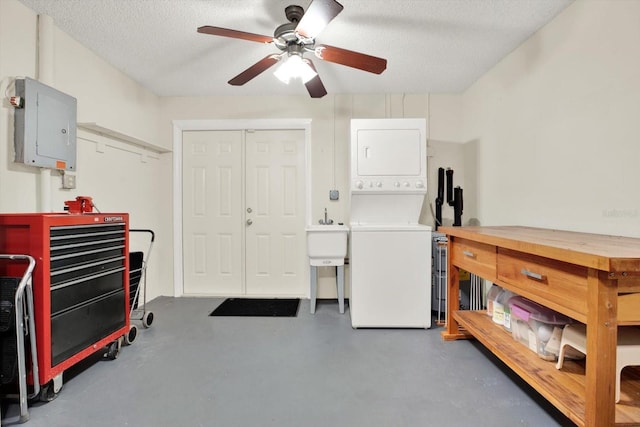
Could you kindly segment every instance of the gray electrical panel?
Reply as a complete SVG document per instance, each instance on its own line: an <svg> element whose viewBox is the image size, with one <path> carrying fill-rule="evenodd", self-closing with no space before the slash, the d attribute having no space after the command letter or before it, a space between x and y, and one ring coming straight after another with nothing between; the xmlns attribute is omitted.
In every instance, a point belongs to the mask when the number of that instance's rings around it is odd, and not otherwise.
<svg viewBox="0 0 640 427"><path fill-rule="evenodd" d="M29 78L15 80L16 96L23 99L22 108L18 107L15 111L15 162L23 163L27 165L54 169L76 171L76 135L77 103L76 99L51 87Z"/></svg>

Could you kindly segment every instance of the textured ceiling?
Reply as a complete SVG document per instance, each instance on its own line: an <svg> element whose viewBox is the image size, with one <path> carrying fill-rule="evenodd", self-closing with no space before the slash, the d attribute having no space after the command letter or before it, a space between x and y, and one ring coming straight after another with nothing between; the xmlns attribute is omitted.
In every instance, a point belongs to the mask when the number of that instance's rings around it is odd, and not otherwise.
<svg viewBox="0 0 640 427"><path fill-rule="evenodd" d="M283 11L288 4L298 4L306 9L311 0L19 0L37 12L51 16L58 27L110 63L158 95L165 96L307 94L300 81L285 85L275 78L270 69L241 87L228 85L227 81L268 54L280 52L275 46L196 33L197 26L210 25L271 36L276 26L287 22ZM386 58L389 64L383 74L377 75L316 59L314 63L329 93L396 93L461 92L570 4L572 0L342 0L345 9L316 38L316 42Z"/></svg>

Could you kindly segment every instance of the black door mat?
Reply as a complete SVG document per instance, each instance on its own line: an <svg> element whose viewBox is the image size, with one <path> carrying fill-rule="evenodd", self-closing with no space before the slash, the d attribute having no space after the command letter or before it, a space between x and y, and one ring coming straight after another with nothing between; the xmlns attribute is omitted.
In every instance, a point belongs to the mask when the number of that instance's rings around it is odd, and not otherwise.
<svg viewBox="0 0 640 427"><path fill-rule="evenodd" d="M299 304L299 299L261 299L239 298L228 298L213 311L208 316L236 316L259 317L296 317Z"/></svg>

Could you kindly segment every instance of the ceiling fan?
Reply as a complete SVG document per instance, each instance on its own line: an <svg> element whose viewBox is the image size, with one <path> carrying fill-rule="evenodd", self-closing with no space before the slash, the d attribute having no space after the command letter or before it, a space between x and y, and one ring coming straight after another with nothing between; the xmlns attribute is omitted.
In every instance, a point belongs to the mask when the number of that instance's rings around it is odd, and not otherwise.
<svg viewBox="0 0 640 427"><path fill-rule="evenodd" d="M321 44L316 46L315 38L326 26L333 19L343 10L343 6L335 0L313 0L305 12L302 7L295 5L285 7L285 14L289 22L279 26L275 29L273 37L213 26L200 26L197 31L201 33L264 43L272 43L282 52L268 55L247 69L231 79L228 83L232 85L241 86L279 62L282 62L274 74L287 84L292 77L300 77L304 83L310 96L314 98L320 98L328 94L311 60L303 57L306 52L313 52L318 59L347 66L380 75L386 68L387 63L386 59L336 47Z"/></svg>

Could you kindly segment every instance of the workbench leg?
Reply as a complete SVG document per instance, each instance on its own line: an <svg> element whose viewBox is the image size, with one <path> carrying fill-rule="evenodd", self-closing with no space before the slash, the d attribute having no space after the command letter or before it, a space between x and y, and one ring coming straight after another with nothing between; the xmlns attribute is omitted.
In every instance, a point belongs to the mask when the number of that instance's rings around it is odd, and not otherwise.
<svg viewBox="0 0 640 427"><path fill-rule="evenodd" d="M615 394L616 372L617 330L617 281L609 279L606 273L593 269L589 269L587 283L587 344L586 375L585 426L590 427L613 426L615 422Z"/></svg>
<svg viewBox="0 0 640 427"><path fill-rule="evenodd" d="M454 237L449 236L447 246L447 280L446 309L446 330L441 333L442 338L445 340L454 340L468 337L465 335L460 333L457 321L453 319L453 312L459 310L459 272L458 268L452 264L452 246Z"/></svg>

